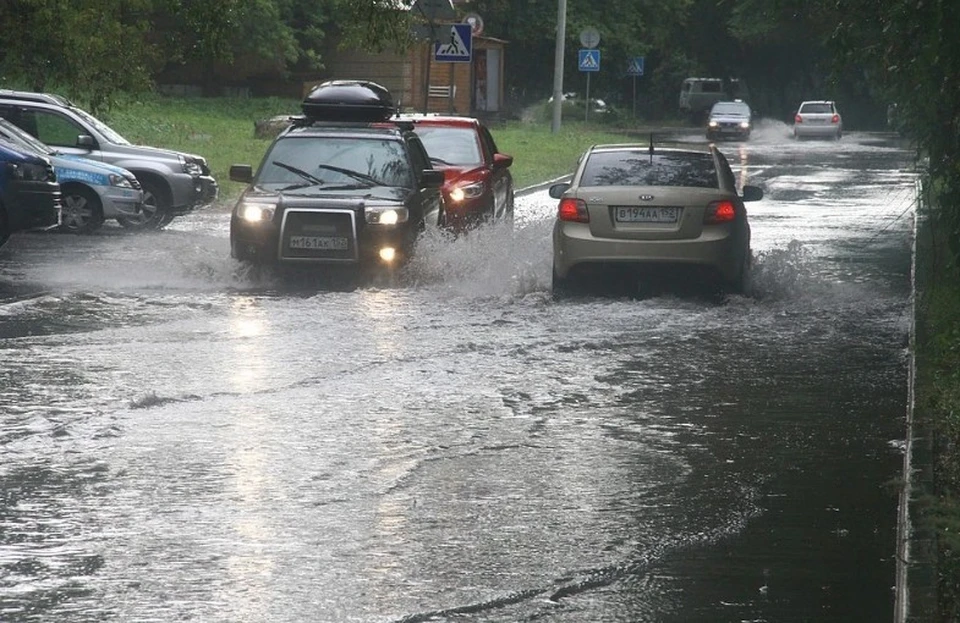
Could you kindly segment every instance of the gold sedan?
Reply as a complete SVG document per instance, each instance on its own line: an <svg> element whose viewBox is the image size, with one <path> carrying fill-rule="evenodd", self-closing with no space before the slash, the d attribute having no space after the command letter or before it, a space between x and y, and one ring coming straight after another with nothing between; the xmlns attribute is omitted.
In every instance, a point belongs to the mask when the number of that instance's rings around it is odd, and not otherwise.
<svg viewBox="0 0 960 623"><path fill-rule="evenodd" d="M743 293L751 264L750 229L744 202L762 199L762 188L744 185L742 195L737 192L736 179L725 157L715 146L671 148L649 146L633 144L598 145L586 150L570 182L552 185L549 192L559 203L553 234L553 294L558 297L584 289L586 285L595 285L610 276L636 278L641 282L675 283L694 281L726 293Z"/></svg>

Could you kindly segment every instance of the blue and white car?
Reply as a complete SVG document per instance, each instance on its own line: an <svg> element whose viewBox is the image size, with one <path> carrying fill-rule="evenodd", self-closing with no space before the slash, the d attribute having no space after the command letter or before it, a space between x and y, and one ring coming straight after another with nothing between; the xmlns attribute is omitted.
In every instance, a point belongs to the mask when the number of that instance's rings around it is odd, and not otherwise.
<svg viewBox="0 0 960 623"><path fill-rule="evenodd" d="M144 194L140 184L132 173L123 168L73 155L59 153L8 121L0 118L0 135L32 151L47 157L53 165L62 193L61 230L77 233L90 233L99 229L106 219L138 218L143 206Z"/></svg>

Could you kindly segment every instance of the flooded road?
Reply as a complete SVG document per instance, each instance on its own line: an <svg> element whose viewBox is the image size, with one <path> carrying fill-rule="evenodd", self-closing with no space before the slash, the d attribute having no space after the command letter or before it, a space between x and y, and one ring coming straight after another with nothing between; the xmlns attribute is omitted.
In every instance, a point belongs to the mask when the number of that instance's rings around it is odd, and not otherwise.
<svg viewBox="0 0 960 623"><path fill-rule="evenodd" d="M765 189L765 199L749 205L755 260L751 292L720 304L688 297L554 301L549 296L553 202L542 190L518 198L515 232L487 229L455 241L431 235L399 281L336 292L253 279L228 256L229 205L179 219L157 235L128 235L110 228L89 237L32 234L15 236L0 252L0 622L281 622L554 621L559 622L892 621L897 492L906 406L910 247L915 192L909 154L882 136L852 133L839 142L790 142L783 125L771 124L747 143L721 145L739 177Z"/></svg>

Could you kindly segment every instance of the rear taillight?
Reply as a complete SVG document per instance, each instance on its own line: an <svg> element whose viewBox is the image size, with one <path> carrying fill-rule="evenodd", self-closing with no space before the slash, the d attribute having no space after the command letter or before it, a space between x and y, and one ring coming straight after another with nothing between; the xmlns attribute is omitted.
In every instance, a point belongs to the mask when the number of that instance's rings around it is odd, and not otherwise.
<svg viewBox="0 0 960 623"><path fill-rule="evenodd" d="M834 114L831 120L831 123L836 124L840 122L840 118L839 115L835 114Z"/></svg>
<svg viewBox="0 0 960 623"><path fill-rule="evenodd" d="M800 114L796 114L795 117L795 123L802 123L803 120L801 115Z"/></svg>
<svg viewBox="0 0 960 623"><path fill-rule="evenodd" d="M589 223L589 214L585 203L582 199L568 198L562 198L559 204L558 213L558 217L560 221Z"/></svg>
<svg viewBox="0 0 960 623"><path fill-rule="evenodd" d="M726 200L711 202L705 211L704 222L708 224L716 224L730 222L734 221L736 217L736 207L732 201Z"/></svg>

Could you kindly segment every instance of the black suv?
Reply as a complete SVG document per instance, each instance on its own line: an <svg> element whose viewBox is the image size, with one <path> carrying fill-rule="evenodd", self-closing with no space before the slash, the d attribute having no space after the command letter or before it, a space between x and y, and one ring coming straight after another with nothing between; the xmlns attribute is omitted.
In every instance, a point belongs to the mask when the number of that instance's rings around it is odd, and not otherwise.
<svg viewBox="0 0 960 623"><path fill-rule="evenodd" d="M261 265L304 266L388 267L398 265L409 259L419 235L428 225L437 226L443 210L441 191L443 172L432 169L428 156L411 125L388 120L395 112L389 92L376 83L357 81L330 81L317 86L301 104L305 116L292 118L292 125L279 134L267 150L255 176L250 165L233 165L230 171L231 180L248 183L232 212L230 233L232 257Z"/></svg>
<svg viewBox="0 0 960 623"><path fill-rule="evenodd" d="M175 217L212 204L218 196L218 185L203 157L159 148L132 144L104 123L60 95L25 91L0 90L0 115L60 152L100 161L129 170L141 184L144 194L142 209L135 215L127 215L116 218L122 226L133 229L153 229L166 225Z"/></svg>

